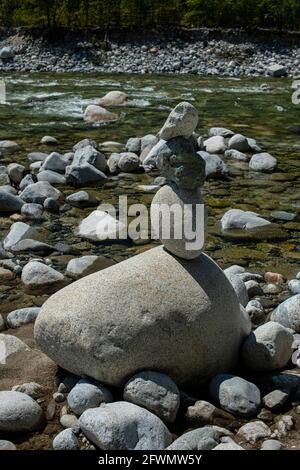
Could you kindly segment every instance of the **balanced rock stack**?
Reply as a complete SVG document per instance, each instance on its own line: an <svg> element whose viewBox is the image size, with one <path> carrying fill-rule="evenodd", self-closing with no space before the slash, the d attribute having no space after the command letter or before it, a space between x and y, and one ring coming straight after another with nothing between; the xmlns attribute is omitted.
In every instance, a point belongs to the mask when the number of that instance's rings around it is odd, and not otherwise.
<svg viewBox="0 0 300 470"><path fill-rule="evenodd" d="M178 240L171 236L169 240L162 238L163 245L80 280L56 293L43 306L35 324L35 338L41 349L61 367L79 376L87 376L107 385L120 387L137 372L151 370L166 373L180 386L198 384L221 372L230 371L237 361L243 339L250 334L250 321L240 305L234 290L224 273L209 257L202 253L202 247L191 251L186 249L186 239ZM205 164L195 151L193 144L193 134L199 121L196 109L188 103L181 103L171 114L159 135L164 149L159 158L159 166L168 183L155 196L152 209L154 216L161 204L190 204L193 209L203 201L200 190L205 178Z"/></svg>

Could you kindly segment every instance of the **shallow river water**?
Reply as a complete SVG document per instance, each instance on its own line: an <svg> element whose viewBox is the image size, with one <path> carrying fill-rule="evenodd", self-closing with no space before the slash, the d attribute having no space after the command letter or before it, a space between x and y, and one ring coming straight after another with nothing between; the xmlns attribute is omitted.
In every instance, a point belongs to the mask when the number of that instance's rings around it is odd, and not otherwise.
<svg viewBox="0 0 300 470"><path fill-rule="evenodd" d="M5 79L7 92L7 103L0 106L0 139L16 140L22 148L12 159L27 164L27 152L46 150L38 143L43 135L54 135L59 141L58 152L69 152L77 141L89 137L101 142L114 140L125 144L129 137L141 136L158 131L172 108L182 100L190 101L198 108L200 117L198 133L203 135L211 126L223 126L257 139L263 149L273 154L279 161L278 169L271 175L251 173L247 163L227 161L231 176L226 180L209 180L204 189L209 216L206 250L223 268L237 262L263 272L270 269L291 276L299 271L300 257L300 157L300 106L293 105L291 81L283 79L268 80L271 90L263 91L260 87L267 79L244 79L202 78L191 76L154 76L55 74L14 74L0 77ZM53 243L63 241L77 248L80 254L102 253L120 260L147 248L134 244L93 244L80 240L74 231L80 220L93 210L72 210L59 219L45 221L43 240ZM277 209L299 214L293 222L278 222L278 226L257 235L236 233L225 237L220 233L219 220L229 208L239 208L255 211L272 221L271 213ZM83 109L110 90L123 89L130 97L129 105L116 110L120 115L119 122L105 126L85 124L82 119ZM117 183L93 188L102 202L116 202L119 194L129 194L130 202L150 202L153 196L136 191L139 183L150 184L155 176L139 174L126 176ZM5 235L11 223L8 219L1 219L0 235ZM75 192L72 188L62 188L66 195ZM3 163L11 163L12 157L7 156ZM68 259L52 260L59 265Z"/></svg>

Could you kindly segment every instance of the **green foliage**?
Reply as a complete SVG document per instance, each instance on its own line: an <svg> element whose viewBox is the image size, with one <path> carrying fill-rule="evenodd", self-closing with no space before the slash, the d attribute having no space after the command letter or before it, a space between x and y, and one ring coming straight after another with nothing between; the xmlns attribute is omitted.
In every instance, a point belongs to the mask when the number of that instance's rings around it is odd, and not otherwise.
<svg viewBox="0 0 300 470"><path fill-rule="evenodd" d="M158 26L215 27L261 27L300 30L300 0L0 0L0 26L38 26L52 28L57 26L70 27L101 27L105 29L111 26L137 27L146 28Z"/></svg>

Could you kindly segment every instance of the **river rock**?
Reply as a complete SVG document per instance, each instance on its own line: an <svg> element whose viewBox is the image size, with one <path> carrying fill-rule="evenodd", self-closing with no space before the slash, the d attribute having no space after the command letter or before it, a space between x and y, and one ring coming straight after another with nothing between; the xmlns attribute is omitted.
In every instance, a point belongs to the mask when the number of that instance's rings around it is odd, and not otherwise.
<svg viewBox="0 0 300 470"><path fill-rule="evenodd" d="M146 371L137 374L128 381L124 389L124 400L128 401L137 405L145 408L160 417L163 421L172 423L175 422L177 413L180 403L180 394L177 386L167 375L152 371Z"/></svg>
<svg viewBox="0 0 300 470"><path fill-rule="evenodd" d="M197 109L194 106L187 102L182 102L173 109L163 127L160 131L158 135L159 138L167 141L176 137L181 137L190 138L197 127L199 118Z"/></svg>
<svg viewBox="0 0 300 470"><path fill-rule="evenodd" d="M31 174L27 174L22 180L19 185L20 192L21 191L22 191L28 186L33 184L37 182L37 180L36 176Z"/></svg>
<svg viewBox="0 0 300 470"><path fill-rule="evenodd" d="M43 145L50 145L48 146L54 145L52 146L58 145L58 141L55 137L51 136L45 136L41 139L40 143Z"/></svg>
<svg viewBox="0 0 300 470"><path fill-rule="evenodd" d="M79 226L78 235L84 238L89 240L96 241L111 239L115 240L123 237L127 238L127 232L126 228L123 223L120 222L112 216L103 211L97 210L92 212L89 216L82 220Z"/></svg>
<svg viewBox="0 0 300 470"><path fill-rule="evenodd" d="M117 402L109 404L105 404L98 408L85 411L78 421L82 431L87 438L101 450L164 450L171 442L172 438L167 428L159 418L148 411L133 404L125 402Z"/></svg>
<svg viewBox="0 0 300 470"><path fill-rule="evenodd" d="M6 326L5 321L2 315L0 313L0 333L4 331L5 329L6 331Z"/></svg>
<svg viewBox="0 0 300 470"><path fill-rule="evenodd" d="M66 429L58 434L54 439L52 445L54 450L66 451L68 450L72 451L77 450L79 450L80 447L78 439L73 430L69 428L70 429Z"/></svg>
<svg viewBox="0 0 300 470"><path fill-rule="evenodd" d="M17 385L12 388L12 391L21 392L19 393L24 393L29 396L33 399L36 400L40 398L45 397L47 394L47 388L37 383L31 382L29 383L25 383L21 385Z"/></svg>
<svg viewBox="0 0 300 470"><path fill-rule="evenodd" d="M205 151L211 154L224 154L227 148L227 146L224 137L220 136L213 136L215 137L211 137L205 141L204 142Z"/></svg>
<svg viewBox="0 0 300 470"><path fill-rule="evenodd" d="M70 392L67 399L69 407L77 416L81 416L83 412L89 409L97 408L103 403L109 403L113 401L112 395L108 389L104 387L100 384L95 384L85 379L81 379Z"/></svg>
<svg viewBox="0 0 300 470"><path fill-rule="evenodd" d="M263 296L264 293L263 290L258 282L254 280L248 280L250 281L246 281L245 284L249 298L249 299L253 299L254 297L258 297Z"/></svg>
<svg viewBox="0 0 300 470"><path fill-rule="evenodd" d="M82 208L93 207L98 205L98 201L96 197L93 196L93 195L86 191L80 191L70 195L66 198L66 202L71 205L75 207Z"/></svg>
<svg viewBox="0 0 300 470"><path fill-rule="evenodd" d="M16 213L20 212L23 205L24 205L24 201L19 197L12 194L2 189L1 191L0 189L0 213Z"/></svg>
<svg viewBox="0 0 300 470"><path fill-rule="evenodd" d="M241 279L238 275L229 273L231 272L229 272L223 271L230 282L236 294L241 305L245 308L249 301L249 299L247 289L244 282Z"/></svg>
<svg viewBox="0 0 300 470"><path fill-rule="evenodd" d="M11 442L6 440L0 440L0 451L12 451L17 450L16 446Z"/></svg>
<svg viewBox="0 0 300 470"><path fill-rule="evenodd" d="M283 77L287 75L287 72L285 67L281 65L277 64L274 64L267 67L267 73L273 77Z"/></svg>
<svg viewBox="0 0 300 470"><path fill-rule="evenodd" d="M56 199L60 199L61 195L60 191L52 187L50 183L46 181L42 181L30 185L25 188L22 192L20 196L24 201L28 203L32 203L43 204L46 199L50 197Z"/></svg>
<svg viewBox="0 0 300 470"><path fill-rule="evenodd" d="M140 155L141 151L141 145L142 143L141 138L129 138L126 144L126 150L127 152L131 152L135 154Z"/></svg>
<svg viewBox="0 0 300 470"><path fill-rule="evenodd" d="M48 158L48 154L47 153L39 152L32 152L27 155L28 160L33 163L39 162L43 162Z"/></svg>
<svg viewBox="0 0 300 470"><path fill-rule="evenodd" d="M125 93L121 91L112 91L108 93L103 97L98 100L97 105L104 107L117 106L126 104L128 100L128 95Z"/></svg>
<svg viewBox="0 0 300 470"><path fill-rule="evenodd" d="M219 435L217 431L211 427L204 427L188 432L177 439L166 449L169 451L196 451L211 450L215 448L219 443Z"/></svg>
<svg viewBox="0 0 300 470"><path fill-rule="evenodd" d="M246 424L240 428L237 434L237 437L243 439L251 444L256 444L259 440L267 438L271 436L271 431L269 427L264 423L261 421L254 421L256 422L251 422Z"/></svg>
<svg viewBox="0 0 300 470"><path fill-rule="evenodd" d="M1 334L0 335L0 364L5 364L9 357L14 354L18 352L30 351L30 348L22 341L16 337L11 335Z"/></svg>
<svg viewBox="0 0 300 470"><path fill-rule="evenodd" d="M226 138L231 138L234 134L235 133L226 128L218 127L214 127L209 129L208 134L211 137L216 136L220 136Z"/></svg>
<svg viewBox="0 0 300 470"><path fill-rule="evenodd" d="M0 141L0 152L2 152L4 154L10 154L15 153L18 149L19 151L19 146L16 142L8 140L4 140Z"/></svg>
<svg viewBox="0 0 300 470"><path fill-rule="evenodd" d="M206 152L202 151L201 151L197 153L202 157L206 164L206 178L223 178L228 176L228 169L226 165L221 158L216 155L212 155Z"/></svg>
<svg viewBox="0 0 300 470"><path fill-rule="evenodd" d="M24 166L16 163L10 163L12 164L8 165L7 170L9 176L12 182L18 185L20 183L24 176L26 169Z"/></svg>
<svg viewBox="0 0 300 470"><path fill-rule="evenodd" d="M118 117L117 115L108 111L104 108L100 106L96 105L89 105L86 109L84 113L84 118L83 116L84 121L89 123L98 122L106 122L115 121L119 118Z"/></svg>
<svg viewBox="0 0 300 470"><path fill-rule="evenodd" d="M79 427L79 423L78 419L75 415L71 414L67 414L60 417L60 423L65 429L72 428L77 428Z"/></svg>
<svg viewBox="0 0 300 470"><path fill-rule="evenodd" d="M209 389L212 397L217 401L224 410L235 415L249 418L255 416L259 411L261 404L261 397L259 389L253 384L239 377L223 374L215 376L210 383Z"/></svg>
<svg viewBox="0 0 300 470"><path fill-rule="evenodd" d="M271 224L268 220L264 219L254 212L244 211L237 209L232 209L225 213L221 221L222 229L224 230L239 229L246 230L250 230L266 226Z"/></svg>
<svg viewBox="0 0 300 470"><path fill-rule="evenodd" d="M36 261L31 261L24 266L22 273L21 279L27 290L30 291L46 292L56 290L61 288L65 283L65 279L63 275L54 269L40 262Z"/></svg>
<svg viewBox="0 0 300 470"><path fill-rule="evenodd" d="M246 340L242 350L243 360L247 367L257 371L271 371L285 367L289 361L292 355L292 351L293 335L284 327L278 323L273 322L269 322L255 330Z"/></svg>
<svg viewBox="0 0 300 470"><path fill-rule="evenodd" d="M300 333L300 293L288 299L277 307L274 311L271 316L271 320L275 322L279 323L285 327L293 330L297 333Z"/></svg>
<svg viewBox="0 0 300 470"><path fill-rule="evenodd" d="M233 159L239 161L248 161L248 158L246 154L241 152L237 150L226 150L225 153L225 157L231 159Z"/></svg>
<svg viewBox="0 0 300 470"><path fill-rule="evenodd" d="M31 203L27 203L22 206L21 213L24 216L28 219L37 220L42 218L43 210L43 206L39 204Z"/></svg>
<svg viewBox="0 0 300 470"><path fill-rule="evenodd" d="M103 172L99 170L89 163L86 163L79 166L73 165L67 167L66 172L66 183L75 187L83 187L93 183L104 181L107 177Z"/></svg>
<svg viewBox="0 0 300 470"><path fill-rule="evenodd" d="M36 235L36 230L27 224L26 224L22 222L17 222L12 225L8 234L4 239L3 241L3 245L4 249L9 250L17 243L22 240L25 239L29 238L32 236Z"/></svg>
<svg viewBox="0 0 300 470"><path fill-rule="evenodd" d="M40 311L40 308L36 307L31 307L33 308L26 308L13 311L9 313L6 320L9 327L12 328L18 328L23 325L29 324L30 323L34 323Z"/></svg>
<svg viewBox="0 0 300 470"><path fill-rule="evenodd" d="M51 253L56 250L51 245L38 241L30 239L24 239L19 242L11 247L10 251L15 254L26 253L35 253L41 255L46 255Z"/></svg>
<svg viewBox="0 0 300 470"><path fill-rule="evenodd" d="M66 275L74 279L79 279L86 276L107 268L114 265L116 263L110 259L103 256L84 256L80 258L75 258L69 261L66 271Z"/></svg>
<svg viewBox="0 0 300 470"><path fill-rule="evenodd" d="M74 155L76 151L81 149L87 146L91 146L96 149L98 149L98 145L96 141L92 139L88 138L87 138L80 141L76 144L73 147L73 149Z"/></svg>
<svg viewBox="0 0 300 470"><path fill-rule="evenodd" d="M29 396L23 393L12 391L0 391L0 431L4 433L15 432L29 432L36 431L42 423L44 418L43 412L40 406Z"/></svg>
<svg viewBox="0 0 300 470"><path fill-rule="evenodd" d="M274 171L277 166L277 159L267 153L262 153L254 155L251 159L249 164L249 168L254 171L261 172L270 172Z"/></svg>
<svg viewBox="0 0 300 470"><path fill-rule="evenodd" d="M53 171L47 170L48 171L43 171L39 172L37 176L37 180L40 182L47 182L51 184L52 185L65 185L66 183L66 178L62 175L58 173Z"/></svg>
<svg viewBox="0 0 300 470"><path fill-rule="evenodd" d="M50 198L52 197L45 199L44 204L43 202L43 207L45 211L55 214L58 214L60 210L60 206L58 202L55 198Z"/></svg>
<svg viewBox="0 0 300 470"><path fill-rule="evenodd" d="M88 164L93 165L98 171L105 172L107 168L107 164L105 156L94 148L93 146L89 145L84 147L83 147L76 150L72 164L77 167L84 166L82 165Z"/></svg>
<svg viewBox="0 0 300 470"><path fill-rule="evenodd" d="M268 409L272 411L275 411L283 407L284 405L287 401L289 397L289 394L280 390L275 390L267 394L263 399L263 405Z"/></svg>
<svg viewBox="0 0 300 470"><path fill-rule="evenodd" d="M266 451L278 451L282 449L282 445L281 442L278 441L273 439L268 440L264 441L261 447L261 450Z"/></svg>
<svg viewBox="0 0 300 470"><path fill-rule="evenodd" d="M127 173L135 172L139 167L140 162L139 158L136 154L128 152L124 153L121 153L118 162L118 166L121 171Z"/></svg>
<svg viewBox="0 0 300 470"><path fill-rule="evenodd" d="M15 55L13 49L10 47L7 46L0 49L0 59L5 60L12 59L14 56Z"/></svg>
<svg viewBox="0 0 300 470"><path fill-rule="evenodd" d="M152 201L151 210L151 221L153 230L155 230L157 236L168 251L183 259L195 259L200 255L204 248L205 234L205 214L204 202L200 189L192 191L178 188L175 184L164 186L157 192ZM171 209L173 205L176 209L173 217L166 213L160 212L166 207ZM203 208L203 214L197 212L201 205ZM170 230L166 231L167 226L170 226ZM177 212L180 207L181 213Z"/></svg>
<svg viewBox="0 0 300 470"><path fill-rule="evenodd" d="M251 150L247 139L246 137L240 134L236 134L229 140L228 147L231 150L237 150L244 153L245 151L246 153L249 152Z"/></svg>
<svg viewBox="0 0 300 470"><path fill-rule="evenodd" d="M300 280L295 279L297 280L292 280L288 283L288 287L290 291L294 294L300 294ZM4 247L5 249L5 246Z"/></svg>
<svg viewBox="0 0 300 470"><path fill-rule="evenodd" d="M50 298L43 306L35 325L35 338L41 349L63 368L79 376L86 375L106 384L121 386L127 378L142 370L158 370L167 374L179 385L191 383L195 384L222 371L231 369L236 362L242 339L249 334L249 324L241 313L240 305L230 284L223 272L210 258L203 254L197 260L191 261L178 260L161 247L158 247L78 281ZM115 290L118 285L118 295L111 295ZM127 292L131 292L129 304ZM214 294L218 285L218 295Z"/></svg>
<svg viewBox="0 0 300 470"><path fill-rule="evenodd" d="M53 152L45 159L41 167L42 172L43 171L48 170L58 173L64 173L66 168L70 163L70 160L63 155L60 154L56 152Z"/></svg>

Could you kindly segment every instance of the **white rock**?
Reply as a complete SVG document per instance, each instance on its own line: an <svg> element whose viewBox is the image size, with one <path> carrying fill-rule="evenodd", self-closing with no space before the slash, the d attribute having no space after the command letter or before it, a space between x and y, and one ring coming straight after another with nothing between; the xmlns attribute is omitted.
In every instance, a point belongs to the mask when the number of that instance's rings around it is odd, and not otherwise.
<svg viewBox="0 0 300 470"><path fill-rule="evenodd" d="M261 172L272 172L277 166L277 159L267 153L261 153L259 154L255 154L251 159L249 164L249 168L254 171Z"/></svg>
<svg viewBox="0 0 300 470"><path fill-rule="evenodd" d="M8 358L12 355L18 352L25 351L30 351L30 349L26 344L16 337L11 335L1 334L0 335L0 364L5 364Z"/></svg>
<svg viewBox="0 0 300 470"><path fill-rule="evenodd" d="M102 256L84 256L80 258L75 258L69 261L66 271L66 275L74 279L78 279L107 268L115 264L113 260Z"/></svg>
<svg viewBox="0 0 300 470"><path fill-rule="evenodd" d="M35 235L37 234L36 230L27 224L26 224L22 222L16 222L11 226L10 231L3 241L3 245L6 250L10 250L15 244L24 239L26 239L30 238Z"/></svg>
<svg viewBox="0 0 300 470"><path fill-rule="evenodd" d="M237 209L232 209L225 213L221 221L222 229L227 230L236 229L249 230L270 225L269 221L260 217L258 214L251 212L247 211L247 212Z"/></svg>
<svg viewBox="0 0 300 470"><path fill-rule="evenodd" d="M40 262L36 261L31 261L24 266L22 273L21 279L23 283L28 290L33 291L39 290L40 292L45 291L49 289L61 288L65 283L65 279L63 275L54 269Z"/></svg>
<svg viewBox="0 0 300 470"><path fill-rule="evenodd" d="M120 237L124 237L126 235L126 229L125 225L107 213L99 210L95 210L87 218L83 219L79 226L78 234L83 238L94 241L103 241L109 239L117 240L119 236Z"/></svg>
<svg viewBox="0 0 300 470"><path fill-rule="evenodd" d="M16 310L9 313L6 320L9 327L12 328L18 328L23 325L29 324L30 323L34 323L40 311L40 308L36 307L31 307L33 308L25 308Z"/></svg>
<svg viewBox="0 0 300 470"><path fill-rule="evenodd" d="M108 111L104 108L100 106L94 105L89 105L86 109L84 113L84 121L89 122L104 122L115 121L119 118L118 117L117 115Z"/></svg>
<svg viewBox="0 0 300 470"><path fill-rule="evenodd" d="M54 438L53 443L53 449L56 450L66 451L67 450L79 450L80 447L78 439L74 433L72 429L66 429L60 433Z"/></svg>
<svg viewBox="0 0 300 470"><path fill-rule="evenodd" d="M20 183L24 176L26 169L24 166L16 163L12 163L7 167L7 171L10 178L13 183L18 184Z"/></svg>
<svg viewBox="0 0 300 470"><path fill-rule="evenodd" d="M128 95L125 93L121 91L112 91L108 93L105 96L98 100L97 105L105 107L116 106L123 105L127 103L128 99Z"/></svg>
<svg viewBox="0 0 300 470"><path fill-rule="evenodd" d="M215 137L211 137L205 141L204 142L205 149L208 153L213 154L220 154L218 153L224 154L227 148L227 146L224 137L220 136L213 136Z"/></svg>

